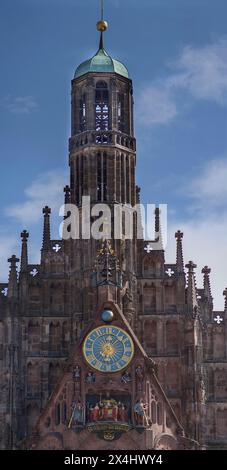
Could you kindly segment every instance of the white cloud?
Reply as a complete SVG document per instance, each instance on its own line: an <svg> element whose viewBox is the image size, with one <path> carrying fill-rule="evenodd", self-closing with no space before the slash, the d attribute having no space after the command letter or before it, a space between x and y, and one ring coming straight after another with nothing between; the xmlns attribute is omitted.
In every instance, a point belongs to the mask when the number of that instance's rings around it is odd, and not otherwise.
<svg viewBox="0 0 227 470"><path fill-rule="evenodd" d="M6 215L16 219L27 226L38 222L42 216L42 208L46 205L50 206L53 211L58 211L63 202L63 189L65 181L67 181L67 174L65 170L54 170L38 176L25 191L25 201L13 205L7 208Z"/></svg>
<svg viewBox="0 0 227 470"><path fill-rule="evenodd" d="M181 93L184 92L184 103L187 93L196 100L204 100L211 101L222 106L227 106L227 38L221 38L218 42L198 48L190 46L185 47L179 57L168 64L170 71L164 79L152 83L141 90L138 102L139 106L139 117L142 124L149 126L155 124L165 124L173 120L180 112L183 105L181 103Z"/></svg>
<svg viewBox="0 0 227 470"><path fill-rule="evenodd" d="M222 105L227 105L227 39L222 37L218 42L199 48L194 48L190 46L185 47L180 57L176 62L176 68L180 70L182 73L176 76L176 85L181 86L188 90L197 99L202 99L214 101Z"/></svg>
<svg viewBox="0 0 227 470"><path fill-rule="evenodd" d="M227 197L227 158L220 159L216 159L208 162L203 169L200 175L191 182L189 186L189 195L194 199L195 203L198 207L203 207L206 211L212 210L219 207L226 211L227 207L226 203Z"/></svg>
<svg viewBox="0 0 227 470"><path fill-rule="evenodd" d="M140 98L138 104L138 116L141 123L148 126L155 124L164 124L175 118L178 113L176 105L172 97L170 92L164 87L151 85L147 87L141 91Z"/></svg>
<svg viewBox="0 0 227 470"><path fill-rule="evenodd" d="M221 219L215 218L213 214L209 219L196 221L192 219L187 222L183 222L179 221L170 223L168 229L169 241L167 247L167 258L171 263L175 257L175 244L174 233L180 228L184 233L183 243L184 251L184 258L185 264L192 259L197 265L196 275L197 279L197 287L202 287L203 277L200 270L207 264L211 269L211 278L212 294L214 298L214 307L218 310L223 310L224 304L222 293L227 284L227 266L226 262L227 256L227 217Z"/></svg>
<svg viewBox="0 0 227 470"><path fill-rule="evenodd" d="M5 216L11 219L9 225L10 227L7 232L6 222L4 225L4 230L0 228L0 257L1 261L0 278L2 282L6 282L8 278L8 272L9 268L7 260L13 253L20 257L21 246L20 233L18 222L30 232L31 238L28 243L29 259L29 263L38 263L40 260L40 255L42 232L42 208L46 205L50 206L52 210L51 230L55 229L58 237L58 230L59 220L58 215L60 207L64 201L63 192L64 183L69 179L66 171L61 169L49 171L45 174L39 175L25 190L25 200L21 202L8 207L5 211ZM35 223L37 226L33 234L30 229Z"/></svg>
<svg viewBox="0 0 227 470"><path fill-rule="evenodd" d="M16 229L13 236L9 233L0 234L0 258L1 262L0 277L0 282L8 282L9 266L8 260L14 253L20 260L21 249L21 245L20 232ZM29 239L28 246L29 262L35 264L40 262L40 250L41 248L40 243L36 240L34 243L34 239L31 243ZM20 267L20 263L17 264L18 271Z"/></svg>
<svg viewBox="0 0 227 470"><path fill-rule="evenodd" d="M7 110L13 114L29 114L36 109L37 109L38 105L32 96L22 96L14 97L8 96L3 99L2 99L0 103L0 107L1 107Z"/></svg>
<svg viewBox="0 0 227 470"><path fill-rule="evenodd" d="M8 258L12 256L12 254L18 254L19 239L17 240L16 238L9 234L0 234L0 251L1 267L0 274L1 282L7 282L8 278L8 264L7 262Z"/></svg>
<svg viewBox="0 0 227 470"><path fill-rule="evenodd" d="M187 221L174 218L170 221L168 229L168 235L167 256L172 260L175 255L175 247L174 234L176 230L181 229L184 233L184 255L185 263L191 259L198 265L197 278L202 288L202 278L201 269L207 264L212 270L212 291L214 298L214 304L216 309L223 309L224 303L222 293L227 284L227 212L226 207L227 187L226 183L227 179L227 158L213 160L201 168L200 175L193 180L188 184L189 192L187 191L189 196L188 209L197 208L198 210L191 211ZM181 187L185 197L185 188Z"/></svg>

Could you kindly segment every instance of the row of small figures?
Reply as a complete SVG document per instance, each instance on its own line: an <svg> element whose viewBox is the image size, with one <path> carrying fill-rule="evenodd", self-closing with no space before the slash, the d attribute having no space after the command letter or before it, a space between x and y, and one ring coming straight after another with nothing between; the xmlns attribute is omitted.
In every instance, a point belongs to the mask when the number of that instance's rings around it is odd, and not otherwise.
<svg viewBox="0 0 227 470"><path fill-rule="evenodd" d="M86 407L87 409L87 420L92 423L101 421L124 422L129 422L129 409L125 403L111 399L109 400L101 400L94 405L87 403ZM148 420L146 412L148 404L143 401L143 398L136 401L133 407L134 417L136 425L141 426L148 425ZM68 427L71 427L72 424L76 425L77 424L79 425L83 423L83 419L85 408L82 403L79 401L73 403L72 408L72 413L70 421Z"/></svg>
<svg viewBox="0 0 227 470"><path fill-rule="evenodd" d="M75 366L73 370L73 379L76 381L80 381L81 375L81 371L80 366ZM96 380L96 374L93 372L89 371L86 375L85 380L86 383L94 383ZM121 381L123 383L129 383L132 381L132 377L130 372L126 371L122 374ZM142 368L141 366L137 366L136 371L136 375L138 379L142 379L143 377L143 373Z"/></svg>

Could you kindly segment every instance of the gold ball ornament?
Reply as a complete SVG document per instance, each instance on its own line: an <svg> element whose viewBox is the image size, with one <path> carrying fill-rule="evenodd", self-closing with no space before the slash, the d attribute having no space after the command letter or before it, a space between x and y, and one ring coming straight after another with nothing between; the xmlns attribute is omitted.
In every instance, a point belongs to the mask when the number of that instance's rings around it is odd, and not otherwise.
<svg viewBox="0 0 227 470"><path fill-rule="evenodd" d="M106 21L102 20L100 20L99 22L98 20L96 27L97 25L97 30L101 32L105 32L108 28L108 23Z"/></svg>

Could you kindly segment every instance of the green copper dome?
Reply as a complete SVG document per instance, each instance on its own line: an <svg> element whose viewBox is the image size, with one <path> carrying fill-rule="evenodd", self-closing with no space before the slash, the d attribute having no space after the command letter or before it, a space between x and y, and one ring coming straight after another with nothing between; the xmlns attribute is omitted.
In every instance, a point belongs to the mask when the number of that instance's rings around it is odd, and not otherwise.
<svg viewBox="0 0 227 470"><path fill-rule="evenodd" d="M103 46L102 37L101 37L99 49L95 55L90 59L80 64L76 70L74 78L78 78L89 72L101 72L116 73L126 78L129 78L129 73L126 67L120 62L116 60L111 58L105 50Z"/></svg>

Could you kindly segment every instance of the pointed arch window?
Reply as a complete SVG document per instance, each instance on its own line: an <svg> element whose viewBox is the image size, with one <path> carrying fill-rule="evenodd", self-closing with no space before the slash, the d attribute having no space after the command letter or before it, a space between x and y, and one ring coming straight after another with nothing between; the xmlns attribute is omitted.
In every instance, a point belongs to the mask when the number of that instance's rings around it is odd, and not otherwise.
<svg viewBox="0 0 227 470"><path fill-rule="evenodd" d="M95 100L95 121L96 131L105 131L109 130L109 93L106 82L102 81L98 81L96 85Z"/></svg>
<svg viewBox="0 0 227 470"><path fill-rule="evenodd" d="M126 190L126 186L125 169L125 155L123 154L121 154L121 201L122 203L126 203L126 195L125 197Z"/></svg>
<svg viewBox="0 0 227 470"><path fill-rule="evenodd" d="M81 202L82 197L84 192L84 179L85 181L84 174L84 158L82 154L78 156L76 162L76 169L75 188L76 203L78 206Z"/></svg>
<svg viewBox="0 0 227 470"><path fill-rule="evenodd" d="M124 95L123 93L119 93L118 96L118 105L117 110L118 126L118 130L121 132L125 132L125 119L124 102Z"/></svg>
<svg viewBox="0 0 227 470"><path fill-rule="evenodd" d="M102 197L102 166L101 157L101 153L99 152L97 156L97 200L100 201L101 201Z"/></svg>
<svg viewBox="0 0 227 470"><path fill-rule="evenodd" d="M130 191L131 187L130 182L130 164L129 157L130 156L126 155L126 194L126 201L129 205L130 203Z"/></svg>
<svg viewBox="0 0 227 470"><path fill-rule="evenodd" d="M106 201L107 199L107 156L106 152L102 153L99 152L97 155L97 200L100 201Z"/></svg>
<svg viewBox="0 0 227 470"><path fill-rule="evenodd" d="M84 132L86 129L86 96L87 95L83 94L80 100L79 118L79 124L80 132Z"/></svg>
<svg viewBox="0 0 227 470"><path fill-rule="evenodd" d="M104 151L103 158L103 200L106 201L107 199L107 155Z"/></svg>

